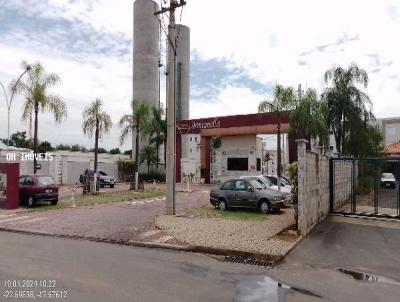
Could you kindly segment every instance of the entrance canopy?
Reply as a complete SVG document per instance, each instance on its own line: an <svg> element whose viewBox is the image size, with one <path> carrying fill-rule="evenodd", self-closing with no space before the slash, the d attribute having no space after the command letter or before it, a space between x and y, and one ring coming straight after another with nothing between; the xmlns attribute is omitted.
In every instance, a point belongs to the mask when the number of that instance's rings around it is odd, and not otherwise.
<svg viewBox="0 0 400 302"><path fill-rule="evenodd" d="M236 136L267 134L277 134L278 130L278 121L279 117L273 113L256 113L256 114L225 116L186 120L177 121L176 140L176 181L181 182L181 159L182 153L181 149L182 141L182 135L191 134L201 134L200 145L201 173L206 183L210 183L210 167L211 137L216 136L222 137L227 136ZM280 117L281 133L289 133L289 110L281 113ZM296 145L293 139L289 139L289 162L296 161Z"/></svg>
<svg viewBox="0 0 400 302"><path fill-rule="evenodd" d="M214 136L242 135L259 134L276 134L277 132L278 116L273 113L256 113L256 114L240 115L215 117L187 120L182 120L177 122L177 135L192 134L200 134L205 137ZM289 112L283 112L281 115L281 132L286 134L289 130Z"/></svg>

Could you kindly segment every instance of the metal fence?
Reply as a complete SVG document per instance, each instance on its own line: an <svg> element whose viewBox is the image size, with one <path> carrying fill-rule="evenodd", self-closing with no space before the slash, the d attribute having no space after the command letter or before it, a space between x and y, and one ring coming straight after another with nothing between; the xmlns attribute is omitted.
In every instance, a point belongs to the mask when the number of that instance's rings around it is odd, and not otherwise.
<svg viewBox="0 0 400 302"><path fill-rule="evenodd" d="M341 158L332 158L330 164L330 202L331 212L336 213L358 215L396 218L400 219L400 191L399 187L400 173L400 158L367 158L363 159Z"/></svg>

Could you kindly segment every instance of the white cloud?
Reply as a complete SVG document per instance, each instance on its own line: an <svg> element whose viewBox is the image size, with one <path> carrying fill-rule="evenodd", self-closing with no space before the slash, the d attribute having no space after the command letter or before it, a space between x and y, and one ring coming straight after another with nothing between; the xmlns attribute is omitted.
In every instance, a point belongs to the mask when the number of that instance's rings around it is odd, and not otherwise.
<svg viewBox="0 0 400 302"><path fill-rule="evenodd" d="M273 82L296 86L300 83L304 86L323 89L323 73L334 64L347 66L352 60L369 72L370 84L367 92L373 99L376 116L393 116L400 112L399 92L400 88L400 54L395 42L400 35L399 4L397 0L345 0L331 1L309 0L298 1L286 0L278 1L254 0L242 2L227 0L189 0L183 12L182 23L191 26L191 46L198 51L202 59L223 58L237 67L245 69L248 76L266 85ZM0 41L8 41L0 45L0 80L7 83L20 73L19 62L23 59L42 61L48 71L59 73L64 83L56 90L68 101L70 113L68 120L60 128L65 134L65 139L87 145L89 140L82 136L80 128L80 117L83 107L95 97L104 98L106 108L116 122L121 114L128 110L131 91L131 67L130 52L119 41L124 40L129 42L132 36L133 0L88 0L84 1L56 0L22 0L0 1L0 11L13 10L20 16L42 20L61 20L72 22L71 29L63 27L48 28L48 34L42 32L39 37L36 28L27 28L23 19L12 25L12 30L4 32L0 30ZM215 100L196 101L191 103L191 117L198 117L256 112L258 103L268 96L258 94L250 89L224 83ZM42 124L48 126L40 129L43 137L60 142L61 138L55 133L51 117L44 116ZM22 129L18 114L22 100L17 98L13 111L15 117L12 122L12 129ZM117 146L118 128L114 127L112 134L103 143L111 147ZM70 32L87 34L89 42L79 39L72 42L67 39ZM90 43L110 51L102 53L96 49L90 52ZM0 104L0 120L5 120L4 106ZM5 136L5 128L0 126L0 137ZM201 83L196 83L196 88L201 89ZM119 53L126 51L122 58ZM177 20L181 16L178 9ZM306 55L300 55L312 51Z"/></svg>

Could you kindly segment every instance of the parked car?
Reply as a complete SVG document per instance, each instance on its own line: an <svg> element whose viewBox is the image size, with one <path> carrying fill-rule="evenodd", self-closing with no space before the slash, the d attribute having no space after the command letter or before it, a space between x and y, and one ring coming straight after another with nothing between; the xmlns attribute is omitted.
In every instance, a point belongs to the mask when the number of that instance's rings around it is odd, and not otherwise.
<svg viewBox="0 0 400 302"><path fill-rule="evenodd" d="M55 183L52 177L47 175L22 175L19 179L19 188L20 202L27 205L29 207L34 207L37 203L42 202L49 202L53 205L57 205L59 196L59 188Z"/></svg>
<svg viewBox="0 0 400 302"><path fill-rule="evenodd" d="M217 189L210 191L210 203L214 206L222 211L232 208L250 208L257 209L266 214L272 210L279 211L284 205L284 197L280 194L272 190L264 190L262 186L255 179L233 179L224 183Z"/></svg>
<svg viewBox="0 0 400 302"><path fill-rule="evenodd" d="M257 181L262 186L264 190L271 191L273 191L273 193L277 193L282 195L282 199L283 198L285 203L290 203L292 199L292 195L290 191L289 191L287 187L281 187L281 191L279 193L278 188L278 186L274 185L267 179L264 176L261 175L257 176L242 176L239 178L244 179L252 179Z"/></svg>
<svg viewBox="0 0 400 302"><path fill-rule="evenodd" d="M98 171L97 175L100 186L101 187L109 186L110 188L114 188L116 181L113 177L109 176L103 171ZM94 172L95 171L86 169L84 173L80 175L80 183L84 184L85 180L86 179L93 180L94 174Z"/></svg>
<svg viewBox="0 0 400 302"><path fill-rule="evenodd" d="M274 175L264 175L264 177L270 180L273 184L277 186L278 181L278 177ZM282 191L282 187L286 188L290 191L292 190L291 186L285 179L281 177L281 189Z"/></svg>
<svg viewBox="0 0 400 302"><path fill-rule="evenodd" d="M259 176L242 176L239 178L247 178L256 177L262 181L265 185L269 187L269 188L278 192L278 186L273 183L270 179L262 175L257 175ZM281 191L279 192L286 194L291 194L291 187L285 186L281 186Z"/></svg>
<svg viewBox="0 0 400 302"><path fill-rule="evenodd" d="M381 187L387 188L391 188L395 189L396 187L396 180L393 174L391 173L383 173L382 172L380 181Z"/></svg>

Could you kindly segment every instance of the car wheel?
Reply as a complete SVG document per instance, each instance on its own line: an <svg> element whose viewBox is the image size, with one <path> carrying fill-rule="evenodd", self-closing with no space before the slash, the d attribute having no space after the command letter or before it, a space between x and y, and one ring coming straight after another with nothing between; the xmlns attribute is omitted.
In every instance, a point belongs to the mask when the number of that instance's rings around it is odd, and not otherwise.
<svg viewBox="0 0 400 302"><path fill-rule="evenodd" d="M114 188L114 185L110 185L110 188Z"/></svg>
<svg viewBox="0 0 400 302"><path fill-rule="evenodd" d="M267 214L270 210L270 205L268 201L262 201L260 204L260 210L263 214Z"/></svg>
<svg viewBox="0 0 400 302"><path fill-rule="evenodd" d="M218 203L218 208L220 211L224 211L227 210L227 204L225 200L220 200Z"/></svg>
<svg viewBox="0 0 400 302"><path fill-rule="evenodd" d="M58 204L58 199L51 201L51 205L55 206L56 205Z"/></svg>
<svg viewBox="0 0 400 302"><path fill-rule="evenodd" d="M28 199L27 203L28 207L32 208L33 207L34 207L36 203L33 197L34 196L29 196Z"/></svg>

